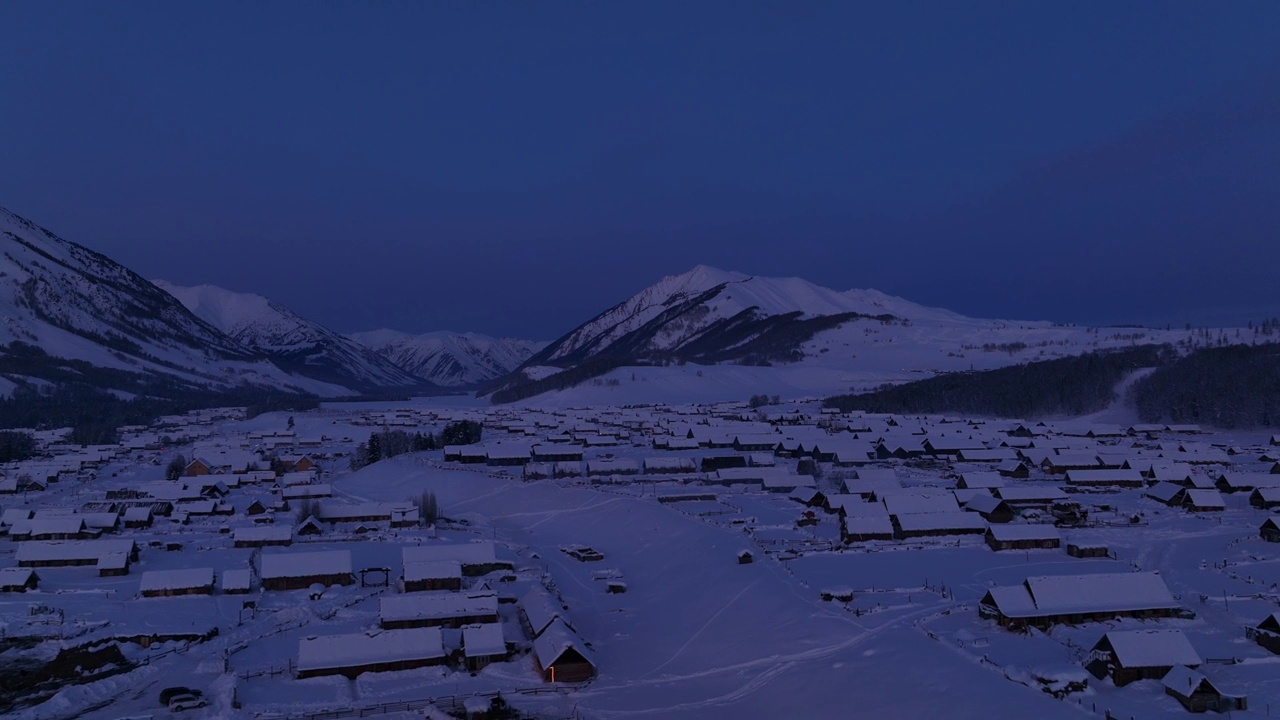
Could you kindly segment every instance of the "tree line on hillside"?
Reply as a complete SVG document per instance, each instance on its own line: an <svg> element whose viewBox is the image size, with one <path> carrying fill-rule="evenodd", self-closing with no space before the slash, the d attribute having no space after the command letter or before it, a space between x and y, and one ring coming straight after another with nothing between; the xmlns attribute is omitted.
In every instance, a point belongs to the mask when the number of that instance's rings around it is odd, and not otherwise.
<svg viewBox="0 0 1280 720"><path fill-rule="evenodd" d="M449 423L437 434L416 432L412 434L403 430L385 430L372 433L367 441L359 444L351 458L351 469L356 470L376 462L410 452L430 451L454 445L468 445L481 442L483 428L480 422L469 420L460 420Z"/></svg>
<svg viewBox="0 0 1280 720"><path fill-rule="evenodd" d="M1206 348L1177 359L1136 382L1130 391L1130 398L1143 422L1195 423L1226 429L1280 426L1280 344L1236 345L1219 348Z"/></svg>
<svg viewBox="0 0 1280 720"><path fill-rule="evenodd" d="M885 386L872 392L831 397L824 402L824 406L846 411L906 414L930 414L949 413L978 416L1031 417L1062 414L1079 415L1101 410L1114 400L1114 386L1128 373L1139 368L1161 366L1173 359L1175 351L1167 345L1146 345L1119 350L1090 352L1083 355L1028 363L993 370L953 373L895 386Z"/></svg>
<svg viewBox="0 0 1280 720"><path fill-rule="evenodd" d="M36 440L28 433L11 431L0 431L0 463L5 463L25 460L35 455L37 448Z"/></svg>
<svg viewBox="0 0 1280 720"><path fill-rule="evenodd" d="M568 389L603 375L617 368L630 365L642 366L646 363L632 362L619 358L604 357L591 359L573 367L538 380L523 380L507 378L506 385L492 392L490 399L493 404L501 404L515 402L547 392Z"/></svg>

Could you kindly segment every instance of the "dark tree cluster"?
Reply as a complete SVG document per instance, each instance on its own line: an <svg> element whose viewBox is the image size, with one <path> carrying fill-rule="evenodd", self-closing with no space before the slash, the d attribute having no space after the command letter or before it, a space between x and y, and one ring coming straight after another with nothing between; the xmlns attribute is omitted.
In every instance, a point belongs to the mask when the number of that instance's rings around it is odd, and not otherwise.
<svg viewBox="0 0 1280 720"><path fill-rule="evenodd" d="M372 433L367 441L358 445L351 459L352 469L358 469L381 460L406 453L435 450L448 445L460 445L480 443L482 432L482 425L477 421L463 420L449 423L439 434L423 433L411 433L401 430L389 430Z"/></svg>
<svg viewBox="0 0 1280 720"><path fill-rule="evenodd" d="M515 402L547 392L568 389L601 376L617 368L631 365L642 366L646 363L630 362L621 358L604 357L591 359L573 367L538 380L519 379L509 375L504 385L493 390L490 396L492 404L501 404Z"/></svg>
<svg viewBox="0 0 1280 720"><path fill-rule="evenodd" d="M1195 423L1226 429L1280 426L1280 344L1260 345L1237 345L1199 350L1178 359L1136 382L1130 391L1130 398L1144 422Z"/></svg>
<svg viewBox="0 0 1280 720"><path fill-rule="evenodd" d="M771 405L776 405L780 403L780 396L776 395L771 396L763 394L757 394L750 397L748 402L749 408L756 409Z"/></svg>
<svg viewBox="0 0 1280 720"><path fill-rule="evenodd" d="M32 436L24 432L0 431L0 463L5 463L25 460L35 455L37 448L36 442Z"/></svg>
<svg viewBox="0 0 1280 720"><path fill-rule="evenodd" d="M954 373L896 386L887 386L873 392L827 398L825 406L847 411L859 410L878 413L921 414L951 413L977 416L1032 417L1056 414L1078 415L1101 410L1114 400L1114 387L1127 373L1140 368L1162 365L1173 357L1173 350L1167 346L1148 345L1121 350L1093 352L1078 356L1022 364L989 371Z"/></svg>

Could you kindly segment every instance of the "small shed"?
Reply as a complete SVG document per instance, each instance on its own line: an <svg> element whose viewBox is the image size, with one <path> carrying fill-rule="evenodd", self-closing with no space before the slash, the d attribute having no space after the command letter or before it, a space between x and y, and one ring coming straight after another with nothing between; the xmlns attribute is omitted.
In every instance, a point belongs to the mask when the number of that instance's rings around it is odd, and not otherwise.
<svg viewBox="0 0 1280 720"><path fill-rule="evenodd" d="M1100 544L1083 544L1071 543L1067 545L1067 554L1072 557L1083 558L1109 557L1109 549L1106 545Z"/></svg>
<svg viewBox="0 0 1280 720"><path fill-rule="evenodd" d="M462 631L462 647L466 667L473 672L479 671L491 663L504 661L509 657L510 651L505 640L501 623L485 623L463 626Z"/></svg>
<svg viewBox="0 0 1280 720"><path fill-rule="evenodd" d="M544 680L551 682L584 682L594 677L596 673L596 667L586 646L573 630L560 619L556 617L534 641L534 655L535 663Z"/></svg>
<svg viewBox="0 0 1280 720"><path fill-rule="evenodd" d="M1203 674L1185 666L1180 665L1172 668L1161 680L1166 693L1176 699L1190 712L1199 713L1208 711L1221 712L1243 711L1248 709L1247 697L1225 695Z"/></svg>
<svg viewBox="0 0 1280 720"><path fill-rule="evenodd" d="M1260 537L1266 541L1271 542L1280 542L1280 523L1273 517L1264 521L1261 525L1259 531Z"/></svg>
<svg viewBox="0 0 1280 720"><path fill-rule="evenodd" d="M33 569L29 568L13 567L0 569L0 592L24 592L38 589L39 577Z"/></svg>
<svg viewBox="0 0 1280 720"><path fill-rule="evenodd" d="M1251 630L1250 635L1256 643L1273 653L1280 654L1280 613L1273 613L1263 620Z"/></svg>

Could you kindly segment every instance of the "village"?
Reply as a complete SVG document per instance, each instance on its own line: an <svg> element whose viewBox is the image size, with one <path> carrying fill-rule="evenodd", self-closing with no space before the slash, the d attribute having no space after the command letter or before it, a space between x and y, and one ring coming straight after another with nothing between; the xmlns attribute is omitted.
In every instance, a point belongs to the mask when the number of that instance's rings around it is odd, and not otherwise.
<svg viewBox="0 0 1280 720"><path fill-rule="evenodd" d="M0 712L20 718L102 717L608 717L652 713L665 717L818 717L852 701L888 716L912 716L944 706L957 716L1172 717L1209 711L1263 717L1280 712L1280 437L1157 424L1120 426L1082 420L1030 421L837 413L812 400L753 407L746 402L679 406L520 408L426 399L405 403L324 404L319 410L245 417L241 409L201 411L123 429L117 446L71 447L58 432L37 432L42 457L0 469L0 664L8 675ZM436 433L459 420L481 424L481 442L397 455L353 470L351 457L375 433Z"/></svg>

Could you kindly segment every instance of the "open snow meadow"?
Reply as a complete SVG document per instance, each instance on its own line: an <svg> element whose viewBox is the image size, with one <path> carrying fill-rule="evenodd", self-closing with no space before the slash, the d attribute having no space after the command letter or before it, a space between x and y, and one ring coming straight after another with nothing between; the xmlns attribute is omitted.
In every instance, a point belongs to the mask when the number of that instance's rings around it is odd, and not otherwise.
<svg viewBox="0 0 1280 720"><path fill-rule="evenodd" d="M914 717L1164 718L1208 707L1240 717L1280 715L1279 560L1280 450L1266 434L1219 434L1191 426L1105 424L1087 419L1052 423L834 413L815 404L489 408L458 398L382 404L329 404L309 413L263 415L244 421L236 410L196 413L130 429L120 445L81 449L44 437L49 458L3 469L0 638L4 716L23 719L153 717L328 718L339 717L735 718ZM370 437L432 436L463 419L482 424L480 443L398 454L352 470L351 457L368 455Z"/></svg>

